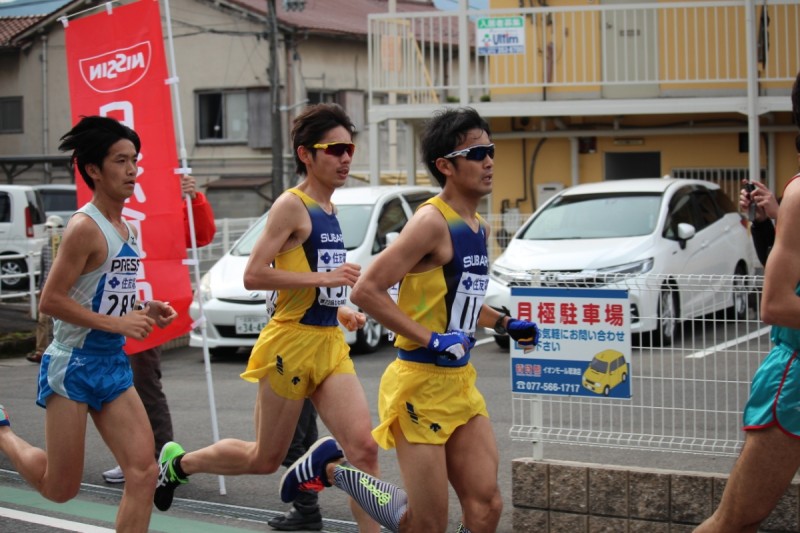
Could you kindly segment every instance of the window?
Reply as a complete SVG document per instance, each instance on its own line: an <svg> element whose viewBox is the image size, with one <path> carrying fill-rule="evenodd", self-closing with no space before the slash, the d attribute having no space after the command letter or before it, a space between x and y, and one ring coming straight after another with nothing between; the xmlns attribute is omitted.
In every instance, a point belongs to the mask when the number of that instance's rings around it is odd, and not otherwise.
<svg viewBox="0 0 800 533"><path fill-rule="evenodd" d="M696 218L697 223L696 230L698 232L717 221L720 217L717 206L714 202L712 195L707 191L696 190L692 195L698 209L698 215Z"/></svg>
<svg viewBox="0 0 800 533"><path fill-rule="evenodd" d="M400 232L407 222L407 217L399 198L394 198L386 203L382 209L378 221L378 226L375 239L372 249L373 254L380 253L387 245L387 234L394 232Z"/></svg>
<svg viewBox="0 0 800 533"><path fill-rule="evenodd" d="M335 91L321 89L319 90L308 90L307 93L308 104L329 103L335 103L337 100Z"/></svg>
<svg viewBox="0 0 800 533"><path fill-rule="evenodd" d="M364 131L366 126L366 99L364 91L358 90L339 90L316 89L307 91L306 96L308 104L329 103L336 103L340 105L344 108L354 125L356 132Z"/></svg>
<svg viewBox="0 0 800 533"><path fill-rule="evenodd" d="M204 91L196 93L197 125L197 140L199 144L246 144L252 148L271 148L271 101L268 89L238 89L215 91Z"/></svg>
<svg viewBox="0 0 800 533"><path fill-rule="evenodd" d="M9 194L5 192L0 192L0 223L6 223L10 222L11 210L11 204Z"/></svg>
<svg viewBox="0 0 800 533"><path fill-rule="evenodd" d="M21 96L19 97L8 97L0 98L0 133L23 133L23 100Z"/></svg>
<svg viewBox="0 0 800 533"><path fill-rule="evenodd" d="M31 190L26 192L26 198L31 219L31 224L45 224L46 218L42 198L36 190Z"/></svg>
<svg viewBox="0 0 800 533"><path fill-rule="evenodd" d="M673 240L678 240L678 225L681 223L687 223L694 226L696 223L693 213L693 205L691 199L691 194L688 189L683 188L673 196L664 232L664 237Z"/></svg>

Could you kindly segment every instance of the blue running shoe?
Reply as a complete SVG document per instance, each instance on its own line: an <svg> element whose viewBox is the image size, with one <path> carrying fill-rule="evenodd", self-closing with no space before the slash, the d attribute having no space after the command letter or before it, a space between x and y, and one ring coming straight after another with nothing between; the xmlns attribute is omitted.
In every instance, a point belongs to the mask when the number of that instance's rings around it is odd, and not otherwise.
<svg viewBox="0 0 800 533"><path fill-rule="evenodd" d="M315 442L307 452L291 465L281 479L280 484L280 495L283 502L288 503L294 501L300 491L313 492L319 492L331 485L326 478L325 469L328 463L344 457L343 451L333 437L324 437Z"/></svg>
<svg viewBox="0 0 800 533"><path fill-rule="evenodd" d="M1 406L0 404L0 427L5 426L10 426L10 421L6 411L2 404Z"/></svg>
<svg viewBox="0 0 800 533"><path fill-rule="evenodd" d="M171 506L173 499L175 490L179 485L189 483L187 478L182 478L175 472L174 465L174 459L185 454L184 450L178 443L170 441L163 446L159 456L159 476L156 489L154 496L154 505L161 511L167 511Z"/></svg>

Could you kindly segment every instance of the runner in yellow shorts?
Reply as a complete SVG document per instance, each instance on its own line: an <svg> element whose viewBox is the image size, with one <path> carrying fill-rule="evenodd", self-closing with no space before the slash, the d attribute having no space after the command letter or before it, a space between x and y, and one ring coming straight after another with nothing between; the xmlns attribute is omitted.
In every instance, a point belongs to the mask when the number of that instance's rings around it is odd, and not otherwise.
<svg viewBox="0 0 800 533"><path fill-rule="evenodd" d="M485 400L475 385L477 374L472 364L457 368L438 367L434 365L396 359L386 370L381 381L379 403L380 425L373 430L373 436L383 449L395 448L396 444L391 428L394 423L398 423L405 438L409 443L444 445L457 429L476 416L488 417Z"/></svg>
<svg viewBox="0 0 800 533"><path fill-rule="evenodd" d="M271 321L262 331L252 350L246 370L240 376L247 381L257 382L266 376L273 391L281 397L293 400L303 399L312 396L316 389L325 379L334 374L355 374L355 369L349 354L349 347L345 341L341 329L334 327L323 328L291 322L279 322Z"/></svg>
<svg viewBox="0 0 800 533"><path fill-rule="evenodd" d="M319 487L332 484L344 490L373 517L391 531L445 532L448 522L448 482L454 488L462 507L461 531L495 531L503 508L497 481L499 455L484 399L476 387L476 371L469 361L476 328L495 326L499 334L505 331L521 345L535 346L539 329L531 322L516 320L483 304L488 282L488 227L477 211L480 200L492 190L494 147L490 140L488 124L473 109L448 109L439 113L429 122L420 144L429 170L443 188L442 192L421 206L393 243L379 257L354 286L351 300L397 335L398 357L383 374L379 395L380 424L372 435L383 448L396 448L406 490L371 476L344 460L334 439L322 439L296 462L282 481L282 493L290 493L307 479L320 479ZM396 303L387 291L399 282Z"/></svg>
<svg viewBox="0 0 800 533"><path fill-rule="evenodd" d="M354 125L341 107L335 104L318 104L307 107L295 120L292 137L297 173L304 177L300 184L284 192L271 207L263 231L253 249L244 273L244 286L251 290L277 291L274 314L256 342L246 369L240 376L246 381L259 383L255 410L255 442L229 438L202 449L187 453L175 442L164 445L159 461L161 473L154 500L157 509L164 511L170 508L176 488L188 482L188 476L197 473L232 475L273 473L281 466L287 454L306 398L310 399L331 433L341 441L344 449L363 470L378 474L377 446L370 434L372 423L364 391L356 376L339 323L351 331L365 324L365 316L346 305L348 292L360 276L360 266L348 262L341 228L331 198L335 189L344 185L348 177L355 148L353 141ZM361 532L378 533L381 527L354 504L354 514ZM295 491L281 497L289 503L297 495Z"/></svg>

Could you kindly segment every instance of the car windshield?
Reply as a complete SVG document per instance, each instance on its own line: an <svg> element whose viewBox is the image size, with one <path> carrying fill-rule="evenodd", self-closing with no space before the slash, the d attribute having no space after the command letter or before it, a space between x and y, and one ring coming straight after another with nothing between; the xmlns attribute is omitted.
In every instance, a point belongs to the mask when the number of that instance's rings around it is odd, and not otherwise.
<svg viewBox="0 0 800 533"><path fill-rule="evenodd" d="M338 212L337 216L343 233L345 250L353 250L361 245L365 237L369 225L369 221L373 206L368 204L358 205L337 205ZM264 227L267 217L267 213L256 221L242 236L231 251L231 255L240 256L249 256Z"/></svg>
<svg viewBox="0 0 800 533"><path fill-rule="evenodd" d="M602 374L606 373L608 369L608 363L598 359L593 359L590 363L590 368Z"/></svg>
<svg viewBox="0 0 800 533"><path fill-rule="evenodd" d="M537 214L520 235L520 239L531 240L589 239L614 238L641 236L650 234L656 229L662 196L658 194L635 193L569 195L558 198Z"/></svg>

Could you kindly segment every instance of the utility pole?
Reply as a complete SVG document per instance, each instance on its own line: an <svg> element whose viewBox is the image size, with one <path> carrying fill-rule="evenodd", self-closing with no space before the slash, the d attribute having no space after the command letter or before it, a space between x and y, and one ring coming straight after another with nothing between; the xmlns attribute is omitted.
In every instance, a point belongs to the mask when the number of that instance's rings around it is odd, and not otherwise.
<svg viewBox="0 0 800 533"><path fill-rule="evenodd" d="M283 171L283 132L280 105L280 81L278 57L278 26L276 0L267 0L270 53L270 64L268 70L270 84L272 127L272 182L271 187L273 204L284 190Z"/></svg>

